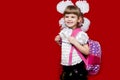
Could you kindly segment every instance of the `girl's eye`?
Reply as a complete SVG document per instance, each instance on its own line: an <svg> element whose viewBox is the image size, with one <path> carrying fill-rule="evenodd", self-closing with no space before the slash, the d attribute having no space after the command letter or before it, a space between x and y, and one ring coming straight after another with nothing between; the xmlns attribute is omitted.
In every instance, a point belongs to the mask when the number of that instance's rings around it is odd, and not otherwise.
<svg viewBox="0 0 120 80"><path fill-rule="evenodd" d="M71 16L71 18L76 18L73 16Z"/></svg>
<svg viewBox="0 0 120 80"><path fill-rule="evenodd" d="M69 16L65 16L65 18L69 18Z"/></svg>

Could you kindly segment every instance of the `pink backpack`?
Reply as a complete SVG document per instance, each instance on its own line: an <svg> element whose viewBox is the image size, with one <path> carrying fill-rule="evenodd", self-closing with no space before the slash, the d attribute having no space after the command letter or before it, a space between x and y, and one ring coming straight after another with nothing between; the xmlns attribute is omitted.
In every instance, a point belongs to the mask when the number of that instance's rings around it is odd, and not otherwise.
<svg viewBox="0 0 120 80"><path fill-rule="evenodd" d="M86 57L84 57L82 53L77 49L73 46L71 47L70 56L70 62L72 59L72 54L71 54L74 48L75 49L76 49L79 55L82 59L84 62L86 66L86 70L87 70L89 75L95 75L99 72L100 68L101 60L101 53L102 55L101 51L101 47L99 42L97 41L96 41L89 39L88 43L90 50L89 51L89 55ZM77 29L76 29L73 31L71 36L75 37L77 34L77 33L81 31L78 27Z"/></svg>

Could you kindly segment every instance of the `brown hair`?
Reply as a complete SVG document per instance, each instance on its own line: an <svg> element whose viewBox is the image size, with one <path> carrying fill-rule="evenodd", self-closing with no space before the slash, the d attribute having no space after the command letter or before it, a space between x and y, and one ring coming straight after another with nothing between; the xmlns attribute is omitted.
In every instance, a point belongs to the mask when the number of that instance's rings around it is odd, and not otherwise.
<svg viewBox="0 0 120 80"><path fill-rule="evenodd" d="M81 8L76 7L78 6L68 5L70 6L67 6L63 14L65 17L65 14L74 14L78 16L78 18L81 17L82 19L82 24L84 22L83 15L83 14L80 9Z"/></svg>

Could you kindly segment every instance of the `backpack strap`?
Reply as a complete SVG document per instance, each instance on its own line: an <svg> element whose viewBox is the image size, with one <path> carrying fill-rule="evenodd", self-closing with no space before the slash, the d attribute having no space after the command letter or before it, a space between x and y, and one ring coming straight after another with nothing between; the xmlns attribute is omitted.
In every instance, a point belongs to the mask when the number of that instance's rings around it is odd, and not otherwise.
<svg viewBox="0 0 120 80"><path fill-rule="evenodd" d="M75 48L77 51L77 52L86 65L87 65L87 61L80 51L74 46L72 45L70 52L69 59L69 66L72 62L72 53ZM76 37L77 35L81 30L80 28L75 28L77 29L74 29L71 35L71 36Z"/></svg>
<svg viewBox="0 0 120 80"><path fill-rule="evenodd" d="M88 63L86 59L83 55L78 49L73 46L77 51L78 54L84 62L86 66Z"/></svg>

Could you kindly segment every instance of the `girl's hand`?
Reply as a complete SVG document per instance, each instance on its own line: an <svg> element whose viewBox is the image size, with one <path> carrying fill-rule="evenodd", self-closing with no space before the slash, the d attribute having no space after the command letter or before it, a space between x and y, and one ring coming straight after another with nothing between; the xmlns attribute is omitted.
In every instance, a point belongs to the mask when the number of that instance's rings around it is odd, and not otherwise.
<svg viewBox="0 0 120 80"><path fill-rule="evenodd" d="M55 38L55 42L57 42L60 46L60 35L57 35Z"/></svg>
<svg viewBox="0 0 120 80"><path fill-rule="evenodd" d="M74 44L78 43L76 39L73 37L69 37L68 40L71 44L76 45Z"/></svg>

